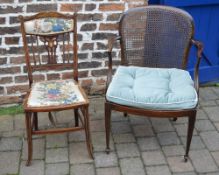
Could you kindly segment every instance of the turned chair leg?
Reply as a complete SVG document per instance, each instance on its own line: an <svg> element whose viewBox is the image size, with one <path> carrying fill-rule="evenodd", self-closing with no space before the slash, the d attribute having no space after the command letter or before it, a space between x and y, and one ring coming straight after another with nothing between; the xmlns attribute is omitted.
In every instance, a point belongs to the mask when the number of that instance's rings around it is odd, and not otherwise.
<svg viewBox="0 0 219 175"><path fill-rule="evenodd" d="M32 144L32 135L31 120L31 113L27 112L25 112L26 129L27 135L28 152L28 158L26 164L26 166L29 166L31 164L32 156L33 149Z"/></svg>
<svg viewBox="0 0 219 175"><path fill-rule="evenodd" d="M74 109L74 113L75 121L75 126L78 127L79 125L78 111L78 109Z"/></svg>
<svg viewBox="0 0 219 175"><path fill-rule="evenodd" d="M111 120L111 109L109 104L105 103L105 123L106 139L106 153L109 154L110 150L110 145L109 147L110 141L110 136Z"/></svg>
<svg viewBox="0 0 219 175"><path fill-rule="evenodd" d="M188 125L187 136L186 151L184 157L184 161L187 162L188 160L188 158L190 147L193 134L194 127L195 125L196 115L196 111L192 114L194 115L189 116L188 119Z"/></svg>
<svg viewBox="0 0 219 175"><path fill-rule="evenodd" d="M84 122L86 141L88 152L90 157L93 159L93 149L91 141L90 131L89 122L89 118L88 107L85 107L84 110Z"/></svg>

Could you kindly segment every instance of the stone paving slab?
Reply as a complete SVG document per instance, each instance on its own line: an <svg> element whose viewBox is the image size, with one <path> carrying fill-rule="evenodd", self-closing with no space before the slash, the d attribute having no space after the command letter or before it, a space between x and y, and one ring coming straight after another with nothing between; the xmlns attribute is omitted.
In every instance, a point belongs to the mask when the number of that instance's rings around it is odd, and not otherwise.
<svg viewBox="0 0 219 175"><path fill-rule="evenodd" d="M95 170L93 164L75 164L77 165L73 165L72 164L71 169L70 175L95 175Z"/></svg>
<svg viewBox="0 0 219 175"><path fill-rule="evenodd" d="M45 157L45 139L33 139L33 159L44 159ZM22 160L27 160L27 142L26 140L22 140L25 142L23 142L22 157L21 156Z"/></svg>
<svg viewBox="0 0 219 175"><path fill-rule="evenodd" d="M11 174L16 174L18 172L20 163L19 158L20 160L20 152L0 152L0 175Z"/></svg>
<svg viewBox="0 0 219 175"><path fill-rule="evenodd" d="M110 142L111 151L110 154L106 154L105 149L104 107L104 98L100 97L92 97L90 100L90 106L89 110L90 116L91 135L94 149L94 160L89 158L85 140L85 132L81 131L64 134L59 134L34 137L33 144L33 160L30 167L25 167L25 162L27 158L27 149L24 118L23 114L11 116L0 116L0 175L16 174L17 175L219 175L219 88L205 87L200 90L201 97L199 109L197 113L197 118L194 135L191 144L190 157L187 163L183 162L183 157L185 150L187 123L187 118L181 118L174 122L168 119L158 119L129 115L125 118L122 113L112 111L112 130ZM65 125L74 124L73 111L57 112L55 115L59 125ZM51 127L46 113L39 113L39 127Z"/></svg>
<svg viewBox="0 0 219 175"><path fill-rule="evenodd" d="M50 164L46 164L45 170L45 174L48 175L65 175L69 174L69 163L67 162L65 163L58 163Z"/></svg>
<svg viewBox="0 0 219 175"><path fill-rule="evenodd" d="M96 169L97 175L121 175L120 170L120 168L118 167L111 167L107 168L98 168Z"/></svg>
<svg viewBox="0 0 219 175"><path fill-rule="evenodd" d="M120 164L122 175L145 175L146 173L145 174L145 169L141 159L139 158L128 158L126 159L122 159L120 160Z"/></svg>
<svg viewBox="0 0 219 175"><path fill-rule="evenodd" d="M146 167L147 173L149 175L171 175L171 173L168 166L164 165L165 166L156 166Z"/></svg>

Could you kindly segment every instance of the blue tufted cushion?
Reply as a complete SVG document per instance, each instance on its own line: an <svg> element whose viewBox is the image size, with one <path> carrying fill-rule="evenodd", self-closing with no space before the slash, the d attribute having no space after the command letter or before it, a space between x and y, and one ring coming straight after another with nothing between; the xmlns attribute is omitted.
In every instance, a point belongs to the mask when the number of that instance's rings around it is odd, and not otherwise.
<svg viewBox="0 0 219 175"><path fill-rule="evenodd" d="M197 94L194 88L194 84L188 72L183 70L177 69L151 68L144 68L129 66L131 67L119 66L117 70L107 91L106 96L107 100L115 103L128 106L132 106L140 108L148 109L163 110L168 110L189 109L194 108L197 104L198 99Z"/></svg>

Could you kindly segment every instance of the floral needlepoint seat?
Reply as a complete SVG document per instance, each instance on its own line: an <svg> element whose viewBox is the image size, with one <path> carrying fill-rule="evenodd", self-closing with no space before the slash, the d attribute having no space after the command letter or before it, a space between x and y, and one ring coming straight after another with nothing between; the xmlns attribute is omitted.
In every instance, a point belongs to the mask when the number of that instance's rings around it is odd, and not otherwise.
<svg viewBox="0 0 219 175"><path fill-rule="evenodd" d="M28 106L33 107L48 106L65 105L69 105L75 103L81 103L85 102L85 100L80 90L78 85L72 80L60 80L58 81L48 81L35 83L32 85L32 89L30 95L28 99Z"/></svg>
<svg viewBox="0 0 219 175"><path fill-rule="evenodd" d="M77 13L71 14L64 14L56 12L41 12L39 13L28 17L20 16L19 17L21 24L21 30L23 42L23 46L30 89L28 91L24 99L23 106L25 113L25 120L27 136L28 153L28 157L26 165L29 166L31 163L33 151L33 135L53 134L69 132L76 132L80 130L85 130L85 135L87 148L89 157L93 159L93 150L91 141L89 121L89 101L85 92L78 82L78 77L79 73L78 68L78 47L77 40L78 36L77 31ZM69 109L73 114L65 117L74 118L74 120L70 119L68 124L59 123L55 118L55 112L57 111L61 112ZM38 127L38 113L47 113L52 126L53 127ZM60 79L51 79L50 75L57 74ZM44 78L40 79L37 79L39 76ZM65 75L67 75L67 80Z"/></svg>

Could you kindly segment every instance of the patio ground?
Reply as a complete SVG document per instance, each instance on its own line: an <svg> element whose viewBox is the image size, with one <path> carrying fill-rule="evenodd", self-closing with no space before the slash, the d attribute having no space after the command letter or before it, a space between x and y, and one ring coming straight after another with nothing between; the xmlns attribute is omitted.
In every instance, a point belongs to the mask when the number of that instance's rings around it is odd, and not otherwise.
<svg viewBox="0 0 219 175"><path fill-rule="evenodd" d="M37 175L59 175L63 174L78 175L155 175L193 175L197 174L208 175L219 175L219 88L215 87L206 87L200 89L200 107L198 111L196 124L190 152L190 160L186 163L183 162L183 157L185 146L187 122L186 118L179 119L175 122L165 119L155 119L144 117L129 116L125 119L121 113L112 112L112 133L111 144L112 152L108 155L104 152L105 148L104 115L104 97L91 97L90 102L91 133L94 149L94 160L91 160L88 155L85 143L84 132L76 132L68 134L51 135L36 137L34 139L34 149L32 165L29 167L25 167L25 161L27 157L27 150L25 136L24 114L9 116L0 116L0 175L4 174ZM71 111L67 111L62 113L56 113L58 123L63 124L69 124L73 121L70 119ZM39 122L41 127L48 126L49 122L43 113L39 117Z"/></svg>

